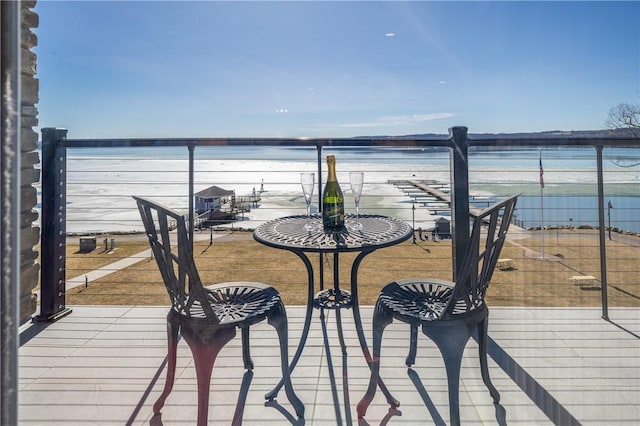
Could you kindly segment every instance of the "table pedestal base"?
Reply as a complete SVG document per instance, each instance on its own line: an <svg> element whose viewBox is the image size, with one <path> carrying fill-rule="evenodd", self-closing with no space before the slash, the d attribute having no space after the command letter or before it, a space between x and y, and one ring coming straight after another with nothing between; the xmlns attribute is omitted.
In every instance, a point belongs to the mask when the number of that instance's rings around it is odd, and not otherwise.
<svg viewBox="0 0 640 426"><path fill-rule="evenodd" d="M314 307L319 308L336 310L334 309L349 308L352 306L351 294L349 291L340 289L339 290L331 289L326 289L317 293L314 298Z"/></svg>

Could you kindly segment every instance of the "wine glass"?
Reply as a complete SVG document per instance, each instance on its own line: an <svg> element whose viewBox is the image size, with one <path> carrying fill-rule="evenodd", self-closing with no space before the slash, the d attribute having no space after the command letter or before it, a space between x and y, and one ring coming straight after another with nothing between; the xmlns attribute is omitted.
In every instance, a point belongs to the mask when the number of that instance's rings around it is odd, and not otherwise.
<svg viewBox="0 0 640 426"><path fill-rule="evenodd" d="M307 220L303 228L307 231L312 231L316 228L311 222L311 215L310 210L311 202L314 190L315 182L315 173L308 173L304 172L306 173L301 173L301 183L304 196L307 208Z"/></svg>
<svg viewBox="0 0 640 426"><path fill-rule="evenodd" d="M354 196L356 212L356 218L355 223L352 223L349 227L352 231L357 231L361 230L363 226L359 221L359 204L363 186L364 172L352 172L349 174L350 180L350 184L351 190Z"/></svg>

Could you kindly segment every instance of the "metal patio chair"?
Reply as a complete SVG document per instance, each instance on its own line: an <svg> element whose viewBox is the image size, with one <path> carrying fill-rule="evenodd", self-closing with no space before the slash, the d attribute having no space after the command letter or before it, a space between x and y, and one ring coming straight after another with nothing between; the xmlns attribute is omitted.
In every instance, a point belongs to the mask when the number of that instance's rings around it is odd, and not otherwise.
<svg viewBox="0 0 640 426"><path fill-rule="evenodd" d="M214 362L220 350L235 337L236 329L241 329L244 367L248 370L254 369L249 347L249 327L266 319L276 330L279 338L282 372L286 394L300 419L304 416L304 406L294 392L290 378L288 354L287 318L284 306L276 289L263 283L249 282L227 282L203 287L193 257L192 247L183 216L179 213L144 198L134 196L155 258L171 301L171 307L167 317L168 353L168 365L166 381L163 391L153 407L154 415L159 413L172 389L175 377L177 346L180 335L184 338L191 350L196 370L198 395L198 406L197 425L207 425L210 381Z"/></svg>
<svg viewBox="0 0 640 426"><path fill-rule="evenodd" d="M457 272L455 282L429 278L405 279L388 284L382 289L374 309L373 322L373 347L370 382L367 390L357 407L358 417L363 418L375 394L379 376L382 337L385 327L397 319L410 325L410 350L405 362L410 368L416 360L418 326L422 326L422 332L434 342L443 356L448 380L450 420L452 425L460 425L459 406L459 382L461 362L465 346L474 332L478 330L480 367L482 377L496 405L501 397L490 380L487 362L487 342L488 308L484 300L491 278L504 243L518 196L512 196L482 211L474 220L468 248L466 252L462 270ZM487 235L482 243L481 234ZM480 230L486 226L486 233Z"/></svg>

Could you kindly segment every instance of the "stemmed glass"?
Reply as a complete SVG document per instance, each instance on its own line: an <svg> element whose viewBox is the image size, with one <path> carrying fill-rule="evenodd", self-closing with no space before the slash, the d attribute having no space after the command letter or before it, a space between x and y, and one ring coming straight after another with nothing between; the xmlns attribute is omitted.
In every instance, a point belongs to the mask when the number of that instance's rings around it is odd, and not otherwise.
<svg viewBox="0 0 640 426"><path fill-rule="evenodd" d="M315 173L301 173L301 183L306 203L307 209L307 220L303 228L307 231L311 231L315 230L315 226L311 222L311 214L310 209L315 183Z"/></svg>
<svg viewBox="0 0 640 426"><path fill-rule="evenodd" d="M363 226L359 221L359 207L360 197L362 193L364 173L362 172L351 172L349 176L350 178L350 184L351 190L354 196L356 212L356 218L355 223L352 223L349 227L352 231L357 231L361 230Z"/></svg>

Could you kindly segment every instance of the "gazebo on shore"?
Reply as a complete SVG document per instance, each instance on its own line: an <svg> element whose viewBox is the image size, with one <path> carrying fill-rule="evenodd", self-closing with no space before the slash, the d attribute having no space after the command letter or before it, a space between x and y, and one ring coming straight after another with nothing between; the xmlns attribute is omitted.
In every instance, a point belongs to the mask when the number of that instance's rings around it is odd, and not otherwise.
<svg viewBox="0 0 640 426"><path fill-rule="evenodd" d="M217 186L213 185L194 194L195 200L195 210L198 215L202 214L206 212L211 212L215 215L227 209L235 203L235 191L231 190L226 190Z"/></svg>

